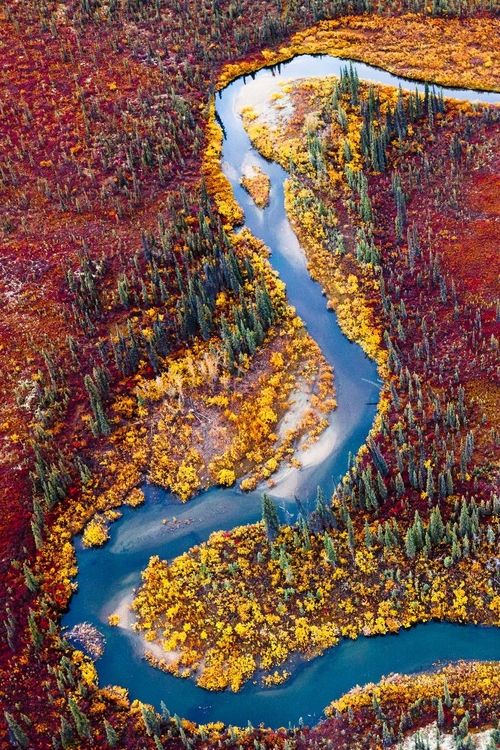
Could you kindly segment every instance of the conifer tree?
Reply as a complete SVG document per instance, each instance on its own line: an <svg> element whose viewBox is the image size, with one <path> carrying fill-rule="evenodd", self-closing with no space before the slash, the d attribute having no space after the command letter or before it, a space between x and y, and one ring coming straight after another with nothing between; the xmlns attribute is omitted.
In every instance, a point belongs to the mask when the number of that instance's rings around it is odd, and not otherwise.
<svg viewBox="0 0 500 750"><path fill-rule="evenodd" d="M278 535L280 528L279 518L276 506L272 499L265 493L262 495L262 519L264 523L268 539L271 541Z"/></svg>
<svg viewBox="0 0 500 750"><path fill-rule="evenodd" d="M330 528L335 528L336 524L336 520L335 515L330 505L326 503L322 489L318 485L316 499L316 516L322 530L326 530Z"/></svg>
<svg viewBox="0 0 500 750"><path fill-rule="evenodd" d="M39 586L39 582L26 562L23 562L23 571L25 579L26 585L30 592L34 593L38 590Z"/></svg>
<svg viewBox="0 0 500 750"><path fill-rule="evenodd" d="M68 700L68 704L72 717L74 721L77 733L80 738L84 738L91 739L91 734L90 723L84 712L79 707L74 698L71 695Z"/></svg>
<svg viewBox="0 0 500 750"><path fill-rule="evenodd" d="M348 512L346 521L346 525L348 536L348 543L352 554L354 554L355 544L355 536L353 523L349 513Z"/></svg>
<svg viewBox="0 0 500 750"><path fill-rule="evenodd" d="M417 551L413 529L413 527L409 527L406 533L405 540L405 549L407 556L411 559L415 558Z"/></svg>
<svg viewBox="0 0 500 750"><path fill-rule="evenodd" d="M14 743L19 747L24 749L29 747L29 741L27 736L24 731L19 724L9 712L4 711L4 715L8 728L10 734Z"/></svg>
<svg viewBox="0 0 500 750"><path fill-rule="evenodd" d="M65 716L61 716L60 723L60 736L61 746L65 749L70 748L74 740L74 732L71 725Z"/></svg>
<svg viewBox="0 0 500 750"><path fill-rule="evenodd" d="M117 746L119 739L118 735L116 731L107 719L104 719L104 726L106 737L107 742L109 747L113 748Z"/></svg>
<svg viewBox="0 0 500 750"><path fill-rule="evenodd" d="M333 541L329 535L325 532L323 539L324 546L326 557L329 563L333 566L335 566L337 562L337 556L333 542Z"/></svg>
<svg viewBox="0 0 500 750"><path fill-rule="evenodd" d="M364 531L365 544L368 548L372 547L374 542L374 538L367 520L365 520Z"/></svg>
<svg viewBox="0 0 500 750"><path fill-rule="evenodd" d="M445 716L444 718L443 702L441 698L439 698L437 708L437 723L440 728L444 725Z"/></svg>
<svg viewBox="0 0 500 750"><path fill-rule="evenodd" d="M452 704L451 696L450 696L448 684L446 678L444 684L443 692L444 702L447 707L450 708Z"/></svg>
<svg viewBox="0 0 500 750"><path fill-rule="evenodd" d="M424 541L424 531L421 519L418 510L416 510L414 518L413 526L412 528L417 551L423 547Z"/></svg>
<svg viewBox="0 0 500 750"><path fill-rule="evenodd" d="M443 538L445 532L445 528L440 511L439 507L435 506L431 512L430 517L429 528L429 532L430 538L432 543L436 545L440 543Z"/></svg>
<svg viewBox="0 0 500 750"><path fill-rule="evenodd" d="M141 706L141 712L144 724L147 734L151 737L153 737L159 733L160 729L159 721L155 711L151 708L143 704Z"/></svg>
<svg viewBox="0 0 500 750"><path fill-rule="evenodd" d="M34 612L31 610L29 610L28 617L28 626L30 633L30 638L35 650L38 650L41 646L43 642L43 635L39 629L36 621Z"/></svg>
<svg viewBox="0 0 500 750"><path fill-rule="evenodd" d="M104 409L102 401L102 396L98 387L90 375L86 375L84 379L84 384L88 394L89 400L93 415L93 419L91 422L92 431L96 436L109 434L111 430L109 423L105 415Z"/></svg>

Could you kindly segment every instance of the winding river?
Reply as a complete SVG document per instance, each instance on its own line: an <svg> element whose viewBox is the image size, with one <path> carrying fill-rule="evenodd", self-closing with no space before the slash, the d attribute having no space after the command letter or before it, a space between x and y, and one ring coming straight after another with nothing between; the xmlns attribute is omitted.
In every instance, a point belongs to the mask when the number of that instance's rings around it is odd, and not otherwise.
<svg viewBox="0 0 500 750"><path fill-rule="evenodd" d="M183 506L172 494L151 485L143 486L147 502L138 509L125 508L121 519L112 525L109 542L101 549L85 549L77 539L78 590L62 623L68 628L85 621L94 625L106 636L105 654L96 662L101 685L116 684L128 688L130 697L157 705L163 700L171 712L200 723L220 720L233 725L260 724L275 727L298 723L300 717L309 724L319 721L325 705L357 684L376 681L389 672L409 673L427 669L438 661L461 659L500 659L500 629L437 623L423 624L397 634L346 641L311 662L300 662L287 684L267 690L250 681L238 694L205 692L191 680L179 679L151 667L143 658L143 639L126 627L109 627L106 617L121 606L123 625L127 622L127 604L152 553L169 560L207 539L211 531L259 521L261 492L244 494L234 489L211 488ZM294 493L306 502L312 499L319 484L328 495L347 467L349 453L354 455L366 439L374 418L380 385L376 368L357 345L350 343L339 329L335 314L328 311L319 285L310 279L304 256L284 212L283 183L287 175L279 165L264 161L252 148L238 114L251 85L255 94L284 79L337 75L347 61L327 56L300 56L274 69L262 69L250 78L238 78L217 96L217 114L224 128L223 167L232 184L236 198L245 211L246 225L272 249L271 262L286 284L288 297L334 370L338 407L329 418L329 426L314 448L304 455L303 469L282 472L273 493L278 499L283 518L291 521L295 515ZM247 160L260 165L271 179L271 201L265 210L258 209L238 182ZM414 89L415 84L368 65L352 62L362 80ZM500 94L450 89L450 97L481 102L500 103ZM176 518L168 527L162 521Z"/></svg>

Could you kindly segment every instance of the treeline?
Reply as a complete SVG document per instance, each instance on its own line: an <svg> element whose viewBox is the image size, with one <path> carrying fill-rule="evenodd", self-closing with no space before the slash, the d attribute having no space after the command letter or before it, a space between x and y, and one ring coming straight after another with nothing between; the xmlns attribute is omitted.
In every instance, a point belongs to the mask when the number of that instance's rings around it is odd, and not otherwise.
<svg viewBox="0 0 500 750"><path fill-rule="evenodd" d="M408 126L426 117L430 128L434 127L435 116L445 112L445 103L441 89L438 93L434 87L425 82L422 95L416 86L415 92L411 92L405 97L400 86L395 106L386 105L382 111L379 95L375 86L369 86L367 97L362 94L358 74L352 64L341 69L339 81L335 84L331 101L331 107L343 131L347 133L348 115L342 105L358 108L362 118L361 137L361 149L367 167L376 172L384 172L387 167L387 150L391 142L397 138L401 144L408 136ZM344 149L345 162L348 164L351 159L349 143L345 140Z"/></svg>
<svg viewBox="0 0 500 750"><path fill-rule="evenodd" d="M228 369L234 373L261 345L269 328L278 317L264 277L257 275L249 257L242 253L237 256L219 218L212 210L207 194L202 190L198 205L190 204L184 196L174 224L167 229L160 219L157 233L143 235L141 247L130 261L124 261L115 290L104 287L103 277L104 262L91 260L84 250L78 268L66 271L67 291L71 299L74 320L81 327L84 339L69 336L67 342L75 370L84 373L83 382L91 413L90 427L95 436L108 435L112 429L108 408L117 379L130 377L146 366L155 374L161 371L166 357L174 350L189 343L196 337L219 340ZM43 351L44 366L32 381L22 382L18 390L18 403L34 416L31 436L34 458L31 476L33 489L31 526L36 548L42 548L47 516L66 495L71 484L78 479L84 487L91 480L91 470L78 454L69 459L60 449L50 428L64 417L70 394L67 377L53 352ZM101 322L110 307L120 314L120 324L111 329ZM216 303L221 292L225 299L219 311Z"/></svg>
<svg viewBox="0 0 500 750"><path fill-rule="evenodd" d="M105 289L99 290L100 264L91 262L85 254L77 271L67 271L68 289L71 296L74 318L86 334L94 334L104 305L103 299L110 301L115 309L128 311L128 320L115 329L107 340L98 346L102 367L108 367L111 359L122 377L137 373L141 359L146 358L155 374L160 371L162 359L174 348L199 336L205 340L217 335L223 340L229 366L233 370L237 368L242 353L252 354L263 341L266 332L277 316L264 278L256 278L250 258L244 255L237 257L233 245L218 216L212 209L206 192L202 191L198 210L194 212L183 195L183 206L172 225L168 227L160 220L157 234L143 234L141 248L118 273L116 292L111 294ZM135 329L141 313L154 309L160 313L148 328ZM218 320L216 313L216 301L221 291L227 294L228 308ZM244 286L250 283L254 291L252 296ZM107 388L98 387L103 396ZM73 343L76 358L77 349Z"/></svg>
<svg viewBox="0 0 500 750"><path fill-rule="evenodd" d="M484 541L494 549L500 537L500 496L494 495L491 499L478 501L473 497L469 500L464 497L455 500L446 520L444 520L439 504L433 504L426 522L417 509L409 526L400 525L396 518L369 523L368 519L365 520L362 546L380 551L400 548L410 560L421 554L428 559L434 555L444 555L444 567L450 567L464 557L473 556ZM334 536L330 533L333 529L347 532L348 545L353 556L359 546L352 517L343 497L339 504L331 506L325 501L322 491L318 488L315 510L309 514L299 502L299 511L293 534L293 546L298 549L311 549L311 535L322 538L326 560L333 566L337 565L338 557ZM290 570L292 560L283 545L276 547L275 543L282 526L276 504L267 494L262 496L262 519L269 542L275 548L273 553L285 572Z"/></svg>
<svg viewBox="0 0 500 750"><path fill-rule="evenodd" d="M353 195L346 201L349 212L360 220L352 252L361 263L371 263L380 289L380 315L385 324L384 339L390 372L390 408L381 421L381 431L368 442L369 453L351 464L346 478L336 489L333 505L337 523L354 540L352 519L358 514L377 523L375 539L367 519L366 543L402 547L410 559L421 553L430 556L435 548L445 549L446 566L474 552L481 540L494 544L498 538L499 498L493 494L492 469L476 445L479 429L477 406L467 401L466 388L467 375L493 377L496 367L497 338L484 334L484 311L480 306L464 304L454 279L450 277L438 252L432 246L432 233L421 238L415 222L411 217L411 196L428 188L433 167L430 153L426 152L429 139L442 139L440 150L445 152L445 164L459 185L461 176L476 160L473 135L496 118L494 108L483 107L470 118L458 113L451 132L436 128L437 117L446 111L442 95L426 85L421 93L399 94L395 106L384 111L374 86L364 94L353 66L344 68L324 114L336 119L347 135L349 108L357 108L361 115L361 147L368 171L350 169L352 155L347 139L344 146L344 174ZM319 177L314 190L295 199L302 209L312 212L326 232L325 246L337 254L347 252L338 232L321 177L326 170L327 150L323 141L309 133L307 144L309 158ZM416 141L420 145L419 154L394 169L395 160ZM266 499L263 518L269 535L276 535L276 524ZM393 520L382 521L396 509L404 524L402 532ZM334 560L331 539L325 539L326 558ZM392 249L390 264L384 262L383 246ZM322 534L327 530L315 527L316 513L308 530ZM383 208L379 217L373 209L372 195ZM303 535L304 521L299 518L297 533ZM294 180L300 180L297 169L293 168ZM491 441L499 441L492 427Z"/></svg>
<svg viewBox="0 0 500 750"><path fill-rule="evenodd" d="M131 56L145 62L162 77L147 87L140 86L124 107L122 100L110 103L94 92L87 91L83 80L75 86L86 138L93 145L92 156L84 172L72 159L56 159L56 185L41 179L39 189L63 211L89 212L99 202L107 202L120 218L131 211L147 197L153 185L168 186L199 160L204 141L203 128L204 113L198 105L214 92L218 64L266 46L276 45L298 29L324 19L349 14L371 13L390 14L407 11L438 15L468 15L481 10L496 11L494 0L433 0L431 7L423 0L402 0L396 4L369 0L308 0L304 2L275 0L256 3L245 0L211 0L206 2L153 0L77 0L66 8L68 16L82 38L95 27L102 27L113 52L122 51L124 33ZM45 32L56 38L60 35L57 3L45 2L26 6L21 12L38 20ZM64 40L59 48L63 62L74 62L76 50ZM13 101L8 105L14 118L34 116ZM113 176L96 193L98 172ZM148 34L130 33L131 23L147 29ZM10 163L7 179L17 179L15 162ZM15 22L20 11L12 6L5 12ZM87 53L96 55L95 64L98 68L103 61L91 47ZM378 162L382 161L380 142L378 155L376 146L372 154ZM21 148L22 159L28 159L27 149ZM79 39L77 53L82 53L82 43Z"/></svg>
<svg viewBox="0 0 500 750"><path fill-rule="evenodd" d="M290 0L285 4L282 0L261 3L260 9L264 16L263 30L259 32L263 38L280 39L290 24L296 23L300 16L309 22L321 20L351 13L373 12L382 14L406 10L411 12L435 15L465 15L482 10L496 10L493 0L434 0L430 6L422 0L402 0L395 4L384 1L377 3L370 0ZM187 0L175 0L171 2L164 0L125 0L124 2L100 0L79 0L75 7L75 15L83 21L102 19L115 21L127 19L137 21L158 19L166 8L170 8L181 17L192 18L194 3ZM200 20L205 22L214 21L208 32L210 40L217 40L225 26L248 13L249 3L242 0L234 0L224 3L211 0L196 5L200 12Z"/></svg>

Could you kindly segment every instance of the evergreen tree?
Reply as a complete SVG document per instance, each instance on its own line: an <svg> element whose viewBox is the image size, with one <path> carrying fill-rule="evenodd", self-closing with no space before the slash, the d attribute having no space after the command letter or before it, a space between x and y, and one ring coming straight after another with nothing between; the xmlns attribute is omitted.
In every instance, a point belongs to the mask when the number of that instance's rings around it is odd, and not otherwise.
<svg viewBox="0 0 500 750"><path fill-rule="evenodd" d="M401 498L405 493L405 487L403 478L400 472L399 471L396 475L395 480L395 487L398 498Z"/></svg>
<svg viewBox="0 0 500 750"><path fill-rule="evenodd" d="M337 562L337 556L333 542L333 541L329 535L325 532L323 539L324 546L326 557L329 563L333 566L335 566Z"/></svg>
<svg viewBox="0 0 500 750"><path fill-rule="evenodd" d="M365 541L365 545L369 548L373 546L374 542L374 538L367 520L365 520L364 531Z"/></svg>
<svg viewBox="0 0 500 750"><path fill-rule="evenodd" d="M446 680L447 679L445 679L443 692L444 702L447 707L450 708L452 704L451 696L450 696L448 684Z"/></svg>
<svg viewBox="0 0 500 750"><path fill-rule="evenodd" d="M443 702L441 698L439 698L437 708L437 723L439 727L443 727L445 719L444 715Z"/></svg>
<svg viewBox="0 0 500 750"><path fill-rule="evenodd" d="M106 718L104 721L104 726L106 737L107 742L109 747L113 748L117 746L119 739L118 735L116 731Z"/></svg>
<svg viewBox="0 0 500 750"><path fill-rule="evenodd" d="M322 530L325 530L336 527L336 518L331 506L326 503L322 489L318 485L316 499L316 517Z"/></svg>
<svg viewBox="0 0 500 750"><path fill-rule="evenodd" d="M26 585L30 592L34 593L38 590L39 586L39 581L34 575L32 571L29 567L25 561L23 564L23 569Z"/></svg>
<svg viewBox="0 0 500 750"><path fill-rule="evenodd" d="M262 519L264 523L268 539L271 541L278 535L280 528L279 518L276 506L272 499L268 495L264 493L262 497Z"/></svg>
<svg viewBox="0 0 500 750"><path fill-rule="evenodd" d="M426 492L428 498L432 500L435 490L432 468L430 464L427 468Z"/></svg>
<svg viewBox="0 0 500 750"><path fill-rule="evenodd" d="M467 534L471 534L471 521L468 510L467 501L463 498L461 507L459 523L459 534L463 537Z"/></svg>
<svg viewBox="0 0 500 750"><path fill-rule="evenodd" d="M36 519L31 519L31 527L34 540L36 549L39 550L43 547L43 541L40 527Z"/></svg>
<svg viewBox="0 0 500 750"><path fill-rule="evenodd" d="M103 406L101 393L98 387L90 375L86 375L84 379L84 384L88 394L89 400L93 415L93 419L91 422L92 431L96 436L109 434L111 430L109 423L105 415Z"/></svg>
<svg viewBox="0 0 500 750"><path fill-rule="evenodd" d="M380 472L378 470L376 479L377 483L377 489L378 493L382 500L383 501L387 500L388 491L387 493L387 488L383 479Z"/></svg>
<svg viewBox="0 0 500 750"><path fill-rule="evenodd" d="M406 533L405 540L405 549L407 556L411 559L415 558L417 551L417 547L413 530L413 527L409 527Z"/></svg>
<svg viewBox="0 0 500 750"><path fill-rule="evenodd" d="M68 700L68 704L72 717L74 721L77 733L80 738L84 738L91 739L91 732L89 720L84 713L79 707L74 698L71 695Z"/></svg>
<svg viewBox="0 0 500 750"><path fill-rule="evenodd" d="M18 747L23 748L29 748L29 741L27 736L19 724L9 712L4 711L4 715L8 728L11 737L13 741Z"/></svg>
<svg viewBox="0 0 500 750"><path fill-rule="evenodd" d="M359 214L363 222L367 223L371 222L373 218L373 214L371 202L366 188L363 186L362 190L360 194Z"/></svg>
<svg viewBox="0 0 500 750"><path fill-rule="evenodd" d="M144 724L147 733L151 738L158 734L160 730L160 725L155 710L143 704L141 706L141 712Z"/></svg>
<svg viewBox="0 0 500 750"><path fill-rule="evenodd" d="M309 525L304 515L301 513L298 517L298 524L302 539L303 548L306 550L310 550L311 548L310 538Z"/></svg>
<svg viewBox="0 0 500 750"><path fill-rule="evenodd" d="M60 723L60 739L62 747L66 750L66 748L70 748L74 740L74 732L71 725L65 716L61 716Z"/></svg>
<svg viewBox="0 0 500 750"><path fill-rule="evenodd" d="M418 551L423 547L424 541L424 531L421 519L418 511L419 510L415 511L414 521L412 529L416 546Z"/></svg>
<svg viewBox="0 0 500 750"><path fill-rule="evenodd" d="M41 646L43 642L43 636L38 627L36 621L34 612L31 610L29 610L28 617L28 626L30 633L30 638L35 650L38 650Z"/></svg>
<svg viewBox="0 0 500 750"><path fill-rule="evenodd" d="M431 512L430 516L429 529L429 533L431 541L434 545L439 544L442 540L444 536L445 532L445 528L440 511L439 507L435 506Z"/></svg>
<svg viewBox="0 0 500 750"><path fill-rule="evenodd" d="M120 301L124 307L128 308L130 304L130 289L128 281L126 274L121 274L118 279L117 286L118 294Z"/></svg>
<svg viewBox="0 0 500 750"><path fill-rule="evenodd" d="M372 458L377 469L380 473L382 477L386 477L388 474L388 467L384 457L381 452L379 446L374 441L370 440L368 443L368 445Z"/></svg>

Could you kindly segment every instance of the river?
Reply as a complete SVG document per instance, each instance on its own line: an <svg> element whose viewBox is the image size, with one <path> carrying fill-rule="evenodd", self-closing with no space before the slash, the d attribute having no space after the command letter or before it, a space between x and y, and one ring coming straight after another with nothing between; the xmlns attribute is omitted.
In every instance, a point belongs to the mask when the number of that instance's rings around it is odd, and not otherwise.
<svg viewBox="0 0 500 750"><path fill-rule="evenodd" d="M300 718L310 725L319 720L326 705L357 684L374 681L391 672L409 673L428 669L438 661L462 659L500 659L500 629L432 622L396 634L345 641L311 662L301 661L285 685L264 689L250 680L239 693L205 691L190 680L180 679L153 668L143 659L143 638L124 627L109 627L106 618L131 597L152 554L169 560L207 539L211 532L260 520L261 491L246 494L234 489L211 488L185 505L163 489L145 484L145 505L135 509L125 508L121 519L111 525L109 542L101 549L85 549L77 539L78 589L62 622L68 628L84 621L94 624L106 638L105 652L96 664L101 685L116 684L127 688L131 697L159 706L162 699L173 714L198 722L221 721L233 725L260 724L275 727L297 724ZM329 416L329 426L321 437L322 461L316 462L317 448L304 456L304 468L284 473L273 492L279 503L283 520L292 520L296 512L294 492L306 503L311 501L319 484L328 496L346 469L349 453L355 455L367 437L375 415L380 384L375 364L365 356L360 347L348 341L338 326L335 314L328 310L320 286L309 277L303 254L284 211L283 184L287 174L279 165L265 161L252 148L238 113L245 100L246 87L271 84L284 79L337 75L347 61L327 56L301 56L272 69L262 69L251 77L237 79L216 96L217 115L224 127L223 168L231 182L236 199L245 211L245 225L271 249L271 263L286 284L288 297L334 370L338 408ZM259 210L239 183L244 163L249 159L260 166L271 179L270 205ZM414 89L415 83L362 63L352 62L362 80ZM500 104L500 94L455 89L444 92L451 97ZM178 523L174 529L161 522L175 517Z"/></svg>

